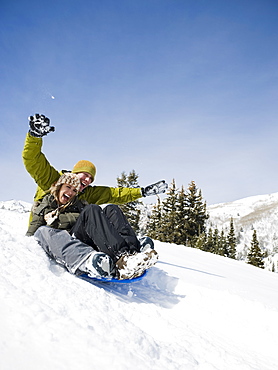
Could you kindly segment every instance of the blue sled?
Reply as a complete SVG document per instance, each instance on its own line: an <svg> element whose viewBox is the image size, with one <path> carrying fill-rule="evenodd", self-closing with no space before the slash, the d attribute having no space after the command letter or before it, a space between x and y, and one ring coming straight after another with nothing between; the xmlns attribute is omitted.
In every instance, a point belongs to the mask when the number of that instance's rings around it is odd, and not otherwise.
<svg viewBox="0 0 278 370"><path fill-rule="evenodd" d="M114 283L130 283L141 280L147 273L147 270L145 270L142 275L139 276L131 279L124 279L120 280L116 278L111 278L97 277L93 277L89 276L86 274L82 274L78 276L80 278L89 282L93 283L93 282Z"/></svg>

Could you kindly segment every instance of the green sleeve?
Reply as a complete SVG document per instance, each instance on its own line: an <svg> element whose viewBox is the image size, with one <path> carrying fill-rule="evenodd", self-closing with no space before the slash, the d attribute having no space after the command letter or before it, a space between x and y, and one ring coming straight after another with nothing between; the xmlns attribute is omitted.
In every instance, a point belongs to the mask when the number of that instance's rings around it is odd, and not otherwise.
<svg viewBox="0 0 278 370"><path fill-rule="evenodd" d="M79 195L79 199L85 199L88 203L93 204L98 204L98 205L111 203L114 204L123 204L131 202L136 200L142 196L141 189L139 188L121 188L123 187L116 188L101 186L90 186L85 189L84 193Z"/></svg>
<svg viewBox="0 0 278 370"><path fill-rule="evenodd" d="M44 196L46 192L55 181L57 181L61 174L55 168L51 166L44 154L41 152L42 146L42 138L38 138L31 136L28 132L26 138L22 155L24 164L26 169L38 185L37 191L34 199L35 201L39 200ZM142 196L140 188L115 188L103 186L90 186L81 194L79 194L79 199L85 200L91 204L98 204L98 205L111 203L114 204L125 204L136 200Z"/></svg>
<svg viewBox="0 0 278 370"><path fill-rule="evenodd" d="M42 147L42 138L38 138L31 136L28 132L26 138L22 155L23 161L25 167L28 172L38 185L37 194L36 192L35 200L38 200L50 187L60 177L60 173L53 167L50 164L45 156L41 151Z"/></svg>

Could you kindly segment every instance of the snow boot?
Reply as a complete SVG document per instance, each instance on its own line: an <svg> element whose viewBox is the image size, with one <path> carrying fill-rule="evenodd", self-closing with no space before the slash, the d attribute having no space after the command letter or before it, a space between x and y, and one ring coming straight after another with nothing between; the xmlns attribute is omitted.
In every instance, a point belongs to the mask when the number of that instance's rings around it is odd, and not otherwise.
<svg viewBox="0 0 278 370"><path fill-rule="evenodd" d="M153 240L149 237L148 236L144 236L144 237L139 238L140 246L140 252L143 252L150 248L150 249L154 249L154 244Z"/></svg>
<svg viewBox="0 0 278 370"><path fill-rule="evenodd" d="M117 278L120 280L127 279L131 279L142 275L144 271L153 266L157 262L158 258L158 253L153 249L149 248L142 253L138 253L131 255L126 254L120 257L120 258L116 263L116 268Z"/></svg>
<svg viewBox="0 0 278 370"><path fill-rule="evenodd" d="M114 277L115 275L115 269L114 264L111 258L111 257L104 253L100 252L92 252L86 260L82 264L79 268L79 269L87 274L92 277Z"/></svg>

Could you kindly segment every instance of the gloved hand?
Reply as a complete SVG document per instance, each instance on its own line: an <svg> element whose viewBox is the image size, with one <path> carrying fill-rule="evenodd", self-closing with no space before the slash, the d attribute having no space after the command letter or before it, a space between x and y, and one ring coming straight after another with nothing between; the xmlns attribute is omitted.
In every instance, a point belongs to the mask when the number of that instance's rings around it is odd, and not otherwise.
<svg viewBox="0 0 278 370"><path fill-rule="evenodd" d="M167 188L168 190L168 184L164 181L166 180L162 180L150 185L145 187L146 188L141 188L142 194L144 197L152 195L154 195L166 192Z"/></svg>
<svg viewBox="0 0 278 370"><path fill-rule="evenodd" d="M28 117L30 130L29 131L30 134L35 137L41 137L46 135L50 132L55 131L55 127L51 126L49 126L50 122L50 119L44 116L45 115L36 114L33 116Z"/></svg>

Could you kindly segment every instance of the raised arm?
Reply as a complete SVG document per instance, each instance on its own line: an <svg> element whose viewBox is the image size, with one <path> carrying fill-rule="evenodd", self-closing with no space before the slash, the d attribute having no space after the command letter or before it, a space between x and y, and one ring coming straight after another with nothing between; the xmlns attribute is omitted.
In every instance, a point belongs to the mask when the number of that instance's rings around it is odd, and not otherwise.
<svg viewBox="0 0 278 370"><path fill-rule="evenodd" d="M54 126L52 129L49 125L50 122L48 118L42 115L37 114L33 117L29 117L29 123L30 129L26 137L22 154L23 162L27 171L43 191L47 191L54 182L59 178L60 174L55 168L51 166L49 162L45 156L42 152L42 136L46 135L49 132L54 131Z"/></svg>

